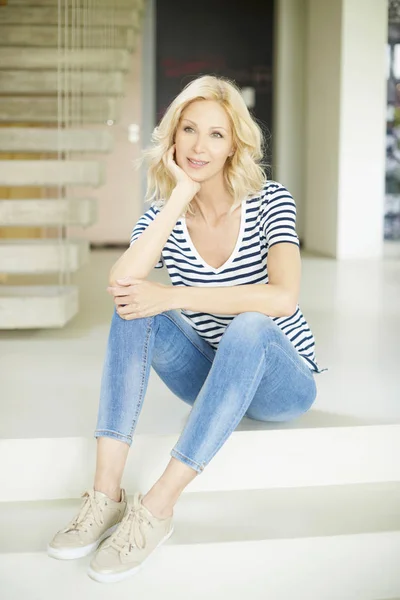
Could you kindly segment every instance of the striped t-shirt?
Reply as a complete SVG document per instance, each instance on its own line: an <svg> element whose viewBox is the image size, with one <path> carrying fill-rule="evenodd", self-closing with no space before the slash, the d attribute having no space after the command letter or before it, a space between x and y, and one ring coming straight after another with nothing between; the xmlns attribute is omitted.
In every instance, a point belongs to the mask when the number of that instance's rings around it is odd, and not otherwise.
<svg viewBox="0 0 400 600"><path fill-rule="evenodd" d="M280 184L274 181L268 181L258 195L249 197L242 201L241 225L236 245L231 255L225 263L217 269L207 264L198 253L191 240L184 216L178 220L163 248L160 259L154 268L162 268L165 264L173 286L207 286L214 287L268 283L267 263L268 249L275 244L284 242L299 245L299 241L296 231L296 206L291 194ZM298 305L294 314L288 317L270 317L287 336L312 372L322 372L315 360L315 339ZM216 350L227 326L234 319L235 315L212 314L181 309L182 317ZM162 209L164 201L154 201L151 206L137 222L132 232L130 244L134 243Z"/></svg>

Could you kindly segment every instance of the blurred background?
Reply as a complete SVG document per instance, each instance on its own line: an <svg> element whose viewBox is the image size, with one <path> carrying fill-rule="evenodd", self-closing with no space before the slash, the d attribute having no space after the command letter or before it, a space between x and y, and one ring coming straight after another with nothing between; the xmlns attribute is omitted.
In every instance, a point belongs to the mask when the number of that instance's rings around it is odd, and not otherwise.
<svg viewBox="0 0 400 600"><path fill-rule="evenodd" d="M72 284L73 274L86 264L94 248L126 248L132 227L144 211L145 171L135 172L133 162L150 142L151 132L170 102L188 82L204 72L227 76L239 85L246 103L266 133L268 176L283 183L295 198L298 210L297 230L305 251L339 260L381 258L388 255L400 257L399 93L400 87L400 8L397 0L385 1L250 0L246 6L220 1L188 5L182 0L167 2L152 0L2 0L0 27L0 280L0 329L64 326L78 312L79 292ZM18 309L30 297L28 316ZM44 287L40 275L51 276Z"/></svg>
<svg viewBox="0 0 400 600"><path fill-rule="evenodd" d="M400 598L400 580L395 560L400 551L400 169L400 0L204 0L195 4L177 0L0 0L0 503L0 586L2 599L31 597L32 588L42 590L40 598L71 598L75 574L71 567L62 590L55 583L61 575L55 564L46 589L39 575L45 544L92 478L95 461L94 433L104 356L114 304L106 290L110 268L128 247L132 228L149 205L144 203L146 172L132 167L169 103L188 82L202 74L224 75L235 81L267 138L268 176L286 186L296 200L303 269L300 305L316 339L316 358L325 372L317 377L318 399L310 411L295 422L269 424L243 420L229 442L191 489L199 507L186 506L188 521L198 514L198 530L175 542L181 566L196 575L196 589L191 588L191 598L237 596L284 598L378 600ZM189 407L176 398L152 371L125 478L129 494L154 482L188 416ZM282 556L275 546L239 547L237 569L232 553L229 576L214 551L232 526L203 528L201 498L242 489L248 499L259 489L259 505L274 515L274 529L236 529L232 540L263 543L282 542ZM221 569L222 585L214 596L192 565ZM160 597L158 578L142 579L143 599ZM171 285L166 268L149 274L151 280ZM174 600L185 597L178 578L161 591L174 589ZM256 561L263 555L276 566L274 574ZM166 550L156 572L166 571L169 555ZM205 540L207 552L192 541ZM244 522L239 507L234 523ZM243 555L252 559L243 570ZM290 578L280 577L290 566Z"/></svg>

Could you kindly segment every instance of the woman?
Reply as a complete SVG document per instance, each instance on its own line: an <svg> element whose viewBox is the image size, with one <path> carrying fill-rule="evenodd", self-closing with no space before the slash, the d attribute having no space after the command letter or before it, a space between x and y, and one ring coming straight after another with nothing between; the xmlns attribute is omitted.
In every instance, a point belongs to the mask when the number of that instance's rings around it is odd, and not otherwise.
<svg viewBox="0 0 400 600"><path fill-rule="evenodd" d="M266 180L261 164L263 137L235 85L222 77L204 76L190 83L173 101L153 135L154 146L145 153L149 161L147 198L153 203L133 228L130 247L111 269L109 291L115 302L103 374L97 428L97 461L94 487L85 493L83 507L67 528L57 533L47 550L55 558L75 558L91 553L106 538L91 561L88 575L101 582L117 581L131 575L158 545L173 533L173 509L185 487L202 472L244 416L263 421L284 421L296 418L310 408L316 398L315 372L321 372L315 360L313 336L298 306L301 262L295 224L296 210L293 198L281 184ZM165 471L145 496L137 492L130 506L120 485L125 463L145 395L151 366L173 393L193 407ZM145 280L152 268L167 267L173 286L167 286Z"/></svg>

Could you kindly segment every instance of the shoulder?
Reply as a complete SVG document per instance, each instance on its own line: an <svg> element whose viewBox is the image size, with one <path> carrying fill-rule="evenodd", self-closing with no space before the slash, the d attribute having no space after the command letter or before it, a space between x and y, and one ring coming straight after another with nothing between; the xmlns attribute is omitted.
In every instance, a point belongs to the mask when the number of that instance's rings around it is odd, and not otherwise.
<svg viewBox="0 0 400 600"><path fill-rule="evenodd" d="M296 205L292 195L291 194L284 185L276 181L267 181L262 190L260 198L260 210L264 216L288 211L296 216Z"/></svg>
<svg viewBox="0 0 400 600"><path fill-rule="evenodd" d="M165 204L165 202L161 200L156 200L151 202L150 208L146 211L146 215L148 213L152 215L156 215L161 211Z"/></svg>
<svg viewBox="0 0 400 600"><path fill-rule="evenodd" d="M266 203L277 200L285 198L294 202L293 198L291 194L284 185L279 182L272 180L268 180L265 184L262 189L261 194L261 199Z"/></svg>
<svg viewBox="0 0 400 600"><path fill-rule="evenodd" d="M159 199L151 202L151 204L150 208L154 210L156 212L160 212L165 205L166 201L161 199Z"/></svg>
<svg viewBox="0 0 400 600"><path fill-rule="evenodd" d="M152 201L150 205L141 216L139 220L139 222L141 222L146 221L144 222L152 221L155 217L162 209L162 208L164 204L163 202L158 200L159 201Z"/></svg>

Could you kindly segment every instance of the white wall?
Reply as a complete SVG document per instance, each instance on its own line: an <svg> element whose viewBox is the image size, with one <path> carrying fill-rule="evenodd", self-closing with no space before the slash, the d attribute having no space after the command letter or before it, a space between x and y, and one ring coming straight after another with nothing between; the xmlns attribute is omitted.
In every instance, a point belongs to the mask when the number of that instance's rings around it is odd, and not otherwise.
<svg viewBox="0 0 400 600"><path fill-rule="evenodd" d="M338 215L337 236L337 258L365 258L381 256L383 251L384 201L385 177L386 77L387 3L383 0L346 0L343 4L342 26L341 85L341 113L340 126Z"/></svg>
<svg viewBox="0 0 400 600"><path fill-rule="evenodd" d="M387 2L383 0L308 0L307 43L307 91L306 128L307 156L306 175L305 246L309 250L342 259L382 257L383 252L384 168L386 83L385 78L385 48L387 32Z"/></svg>
<svg viewBox="0 0 400 600"><path fill-rule="evenodd" d="M341 32L342 10L342 0L308 0L307 15L307 49L305 131L306 135L305 194L306 198L304 240L307 249L331 256L336 255L336 238L338 211L337 201L338 195L340 108Z"/></svg>
<svg viewBox="0 0 400 600"><path fill-rule="evenodd" d="M304 220L305 203L304 199L305 177L305 153L306 149L304 112L305 108L306 51L306 16L307 0L280 0L276 2L275 23L275 33L274 98L273 177L287 187L294 197L297 207L297 231L301 239L304 235Z"/></svg>

